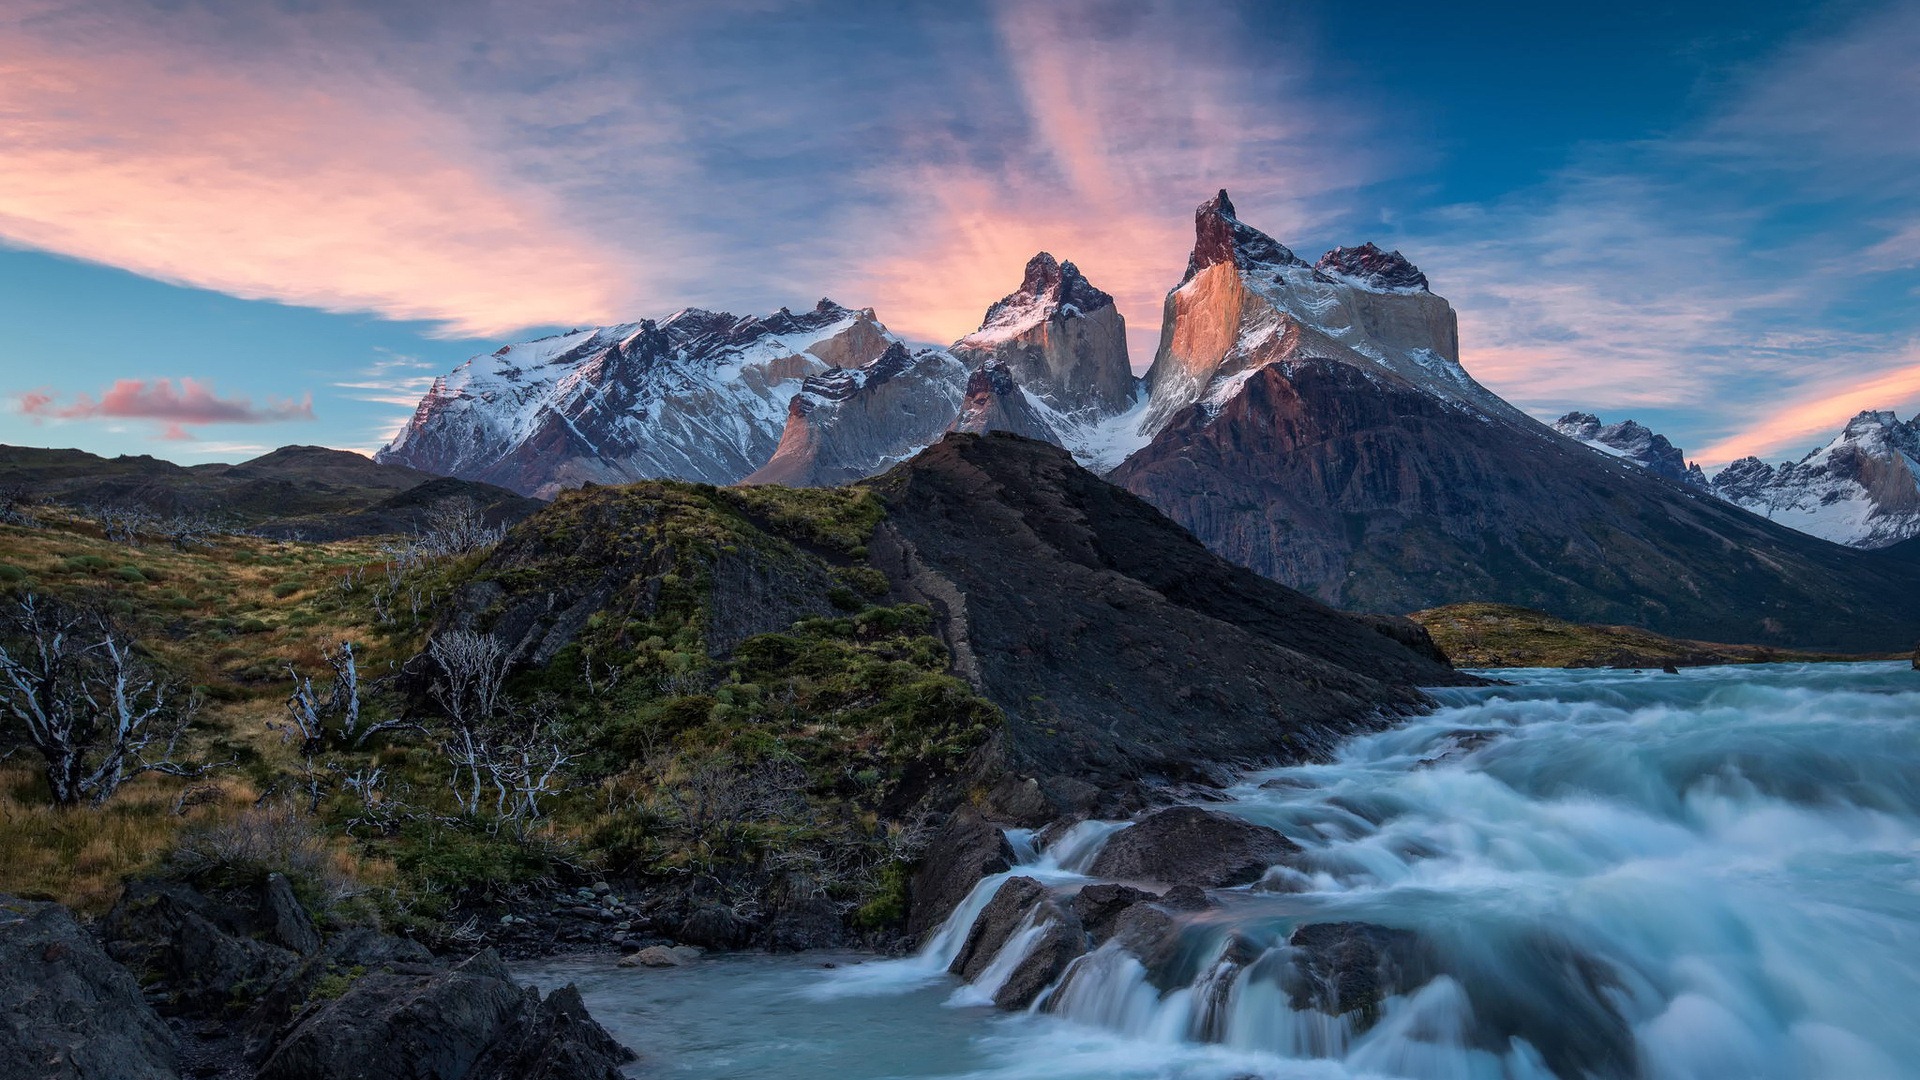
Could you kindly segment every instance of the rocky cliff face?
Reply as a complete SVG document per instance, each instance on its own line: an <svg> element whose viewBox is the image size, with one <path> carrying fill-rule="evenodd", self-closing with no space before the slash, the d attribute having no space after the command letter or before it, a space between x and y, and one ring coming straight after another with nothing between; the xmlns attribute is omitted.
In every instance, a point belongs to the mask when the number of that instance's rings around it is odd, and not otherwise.
<svg viewBox="0 0 1920 1080"><path fill-rule="evenodd" d="M1605 426L1593 413L1568 412L1553 424L1554 430L1567 437L1586 444L1603 453L1629 461L1658 476L1699 489L1708 489L1708 481L1698 465L1687 462L1683 451L1673 445L1667 438L1632 420Z"/></svg>
<svg viewBox="0 0 1920 1080"><path fill-rule="evenodd" d="M1796 462L1769 465L1752 456L1733 462L1713 478L1712 491L1718 496L1788 527L1841 544L1868 549L1887 547L1920 535L1920 416L1903 423L1894 412L1865 411L1855 416L1837 438Z"/></svg>
<svg viewBox="0 0 1920 1080"><path fill-rule="evenodd" d="M1121 465L1110 479L1149 500L1225 556L1341 607L1404 612L1472 599L1518 603L1579 621L1639 625L1683 636L1869 649L1903 644L1920 633L1920 574L1838 549L1681 488L1563 437L1525 416L1475 383L1459 365L1452 310L1389 255L1331 253L1317 269L1239 221L1224 194L1199 207L1189 277L1169 295L1162 345L1149 376L1152 442Z"/></svg>
<svg viewBox="0 0 1920 1080"><path fill-rule="evenodd" d="M1259 368L1310 357L1332 359L1420 387L1431 395L1467 411L1515 423L1532 422L1468 376L1459 363L1456 317L1448 302L1426 290L1424 276L1396 254L1379 253L1378 248L1336 249L1320 261L1326 270L1309 265L1280 243L1239 221L1224 190L1196 210L1196 242L1185 279L1166 298L1161 341L1146 379L1149 400L1143 432L1156 435L1188 407L1218 408Z"/></svg>
<svg viewBox="0 0 1920 1080"><path fill-rule="evenodd" d="M823 299L812 311L796 314L784 309L761 319L690 309L666 319L585 330L506 347L470 360L435 384L419 404L413 419L375 459L438 474L485 481L542 498L585 482L614 483L665 477L720 484L736 483L774 456L792 399L808 376L869 364L896 342L870 310L851 310Z"/></svg>
<svg viewBox="0 0 1920 1080"><path fill-rule="evenodd" d="M966 385L964 403L950 430L979 435L997 431L1057 444L1061 439L1037 404L1016 381L1013 373L1002 360L991 359L971 374Z"/></svg>
<svg viewBox="0 0 1920 1080"><path fill-rule="evenodd" d="M790 402L786 423L772 459L743 479L747 483L807 487L840 485L874 475L937 440L959 414L967 373L961 362L942 350L910 351L895 342L880 357L861 367L838 368L806 379Z"/></svg>
<svg viewBox="0 0 1920 1080"><path fill-rule="evenodd" d="M1027 264L1020 289L990 306L978 330L954 343L952 352L976 368L990 361L1000 363L1014 380L1063 414L1089 419L1123 412L1134 405L1136 381L1129 365L1124 323L1110 295L1094 287L1071 262L1060 263L1048 252L1037 253Z"/></svg>

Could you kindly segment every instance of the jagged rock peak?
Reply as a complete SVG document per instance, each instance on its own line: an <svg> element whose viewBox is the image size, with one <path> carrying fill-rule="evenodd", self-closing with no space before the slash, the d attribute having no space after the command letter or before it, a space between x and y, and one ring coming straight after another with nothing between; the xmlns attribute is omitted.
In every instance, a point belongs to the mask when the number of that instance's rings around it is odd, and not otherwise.
<svg viewBox="0 0 1920 1080"><path fill-rule="evenodd" d="M1338 247L1324 254L1315 265L1315 269L1326 275L1377 290L1408 291L1430 291L1428 278L1398 251L1384 252L1370 241L1356 247Z"/></svg>
<svg viewBox="0 0 1920 1080"><path fill-rule="evenodd" d="M1062 305L1070 305L1085 313L1113 304L1112 297L1091 284L1072 261L1060 262L1049 252L1041 251L1031 258L1025 268L1020 293L1052 300ZM1009 297L994 306L1000 306L1015 298Z"/></svg>
<svg viewBox="0 0 1920 1080"><path fill-rule="evenodd" d="M1226 190L1222 188L1214 197L1196 207L1195 218L1196 239L1183 284L1201 271L1215 264L1231 261L1244 270L1257 265L1308 265L1290 250L1264 233L1240 222Z"/></svg>

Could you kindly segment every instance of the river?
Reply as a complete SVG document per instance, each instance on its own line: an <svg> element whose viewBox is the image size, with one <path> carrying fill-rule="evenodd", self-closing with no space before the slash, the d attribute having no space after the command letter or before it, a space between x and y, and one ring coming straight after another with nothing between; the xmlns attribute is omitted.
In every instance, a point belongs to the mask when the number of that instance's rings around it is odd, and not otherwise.
<svg viewBox="0 0 1920 1080"><path fill-rule="evenodd" d="M856 955L722 956L668 971L617 969L610 959L552 961L526 970L539 983L577 982L596 1017L643 1054L634 1077L872 1080L889 1077L1097 1080L1386 1077L1511 1080L1564 1076L1871 1080L1920 1076L1920 675L1904 663L1696 668L1680 674L1539 670L1493 672L1513 685L1437 692L1434 713L1346 744L1335 761L1251 774L1213 808L1276 827L1307 849L1298 869L1274 870L1263 889L1219 890L1214 908L1184 916L1191 980L1156 990L1137 961L1114 947L1088 954L1030 1013L1004 1014L982 1005L993 987L968 987L943 972L967 924L1000 881L987 880L921 956L894 961ZM1297 925L1357 921L1411 933L1435 974L1387 1000L1372 1024L1293 1007L1276 974ZM1116 823L1085 823L1037 852L1028 834L1014 834L1024 874L1068 890ZM1234 941L1241 962L1219 960Z"/></svg>

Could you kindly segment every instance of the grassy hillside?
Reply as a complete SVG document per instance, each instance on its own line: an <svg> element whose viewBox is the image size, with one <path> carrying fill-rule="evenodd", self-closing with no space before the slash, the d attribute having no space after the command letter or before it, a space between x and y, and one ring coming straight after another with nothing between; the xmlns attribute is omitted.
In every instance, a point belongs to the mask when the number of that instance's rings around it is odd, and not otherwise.
<svg viewBox="0 0 1920 1080"><path fill-rule="evenodd" d="M99 610L139 643L146 657L201 699L189 743L196 759L226 763L201 780L149 775L133 780L102 808L55 809L25 747L0 766L0 891L61 900L94 912L113 902L119 878L212 846L245 863L249 844L297 848L312 891L355 896L360 907L427 928L528 888L602 876L710 895L743 910L763 910L794 894L823 899L871 926L898 916L918 797L984 738L999 714L952 676L926 609L875 603L886 581L856 560L880 513L870 497L850 492L728 491L666 483L570 498L512 536L517 559L421 555L399 538L307 543L227 535L185 550L111 543L86 519L42 509L37 526L0 525L0 605L31 592ZM559 587L590 571L594 607L564 650L521 665L504 689L501 730L552 732L571 756L541 793L538 818L509 821L491 811L465 812L452 795L433 665L421 654L438 624L485 629L500 613L459 608L453 597ZM325 691L323 654L347 640L357 647L364 723L407 724L356 747L341 737L309 755L285 731L294 669ZM583 553L641 554L625 579L582 568ZM381 770L372 796L352 791L346 780ZM782 594L761 604L758 586Z"/></svg>
<svg viewBox="0 0 1920 1080"><path fill-rule="evenodd" d="M1465 603L1424 610L1409 616L1423 626L1457 666L1471 668L1526 667L1603 667L1654 668L1722 664L1891 658L1892 654L1860 656L1694 641L1667 637L1634 627L1577 624L1525 607L1487 603Z"/></svg>

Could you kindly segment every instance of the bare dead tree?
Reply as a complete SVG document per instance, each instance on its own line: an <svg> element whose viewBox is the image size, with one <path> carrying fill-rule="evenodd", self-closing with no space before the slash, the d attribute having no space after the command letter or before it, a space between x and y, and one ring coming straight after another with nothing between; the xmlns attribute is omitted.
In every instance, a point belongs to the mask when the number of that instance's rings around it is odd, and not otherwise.
<svg viewBox="0 0 1920 1080"><path fill-rule="evenodd" d="M101 529L104 537L110 542L139 547L141 535L151 529L155 522L154 515L143 507L127 505L108 505L91 508L87 513Z"/></svg>
<svg viewBox="0 0 1920 1080"><path fill-rule="evenodd" d="M463 555L495 545L504 537L504 526L489 525L480 506L471 498L446 500L433 508L423 520L418 543L427 554L438 557Z"/></svg>
<svg viewBox="0 0 1920 1080"><path fill-rule="evenodd" d="M17 483L0 486L0 524L31 528L40 525L39 519L32 510L33 497L26 485Z"/></svg>
<svg viewBox="0 0 1920 1080"><path fill-rule="evenodd" d="M97 617L27 594L8 615L0 641L0 709L44 762L44 772L53 801L61 807L104 803L130 778L150 771L197 777L208 767L181 762L174 756L198 703L178 700L172 686L139 658L132 644Z"/></svg>
<svg viewBox="0 0 1920 1080"><path fill-rule="evenodd" d="M331 752L361 749L376 734L399 730L418 730L418 725L402 719L367 721L363 717L358 663L352 641L342 641L334 649L323 649L322 657L334 676L324 696L315 690L312 680L290 665L287 669L295 684L285 703L287 721L268 723L287 741L296 742L303 762L302 785L312 812L334 786L332 780L342 770L336 763L321 760Z"/></svg>
<svg viewBox="0 0 1920 1080"><path fill-rule="evenodd" d="M202 515L183 513L158 521L154 530L175 549L183 551L196 546L213 546L213 538L221 532L209 519Z"/></svg>
<svg viewBox="0 0 1920 1080"><path fill-rule="evenodd" d="M516 657L506 644L491 635L467 631L446 631L432 638L427 652L440 673L429 690L448 720L439 744L451 768L449 785L463 814L476 817L487 811L499 822L523 823L543 816L542 801L557 791L563 773L580 756L570 749L566 731L547 708L521 706L507 697L504 684Z"/></svg>

